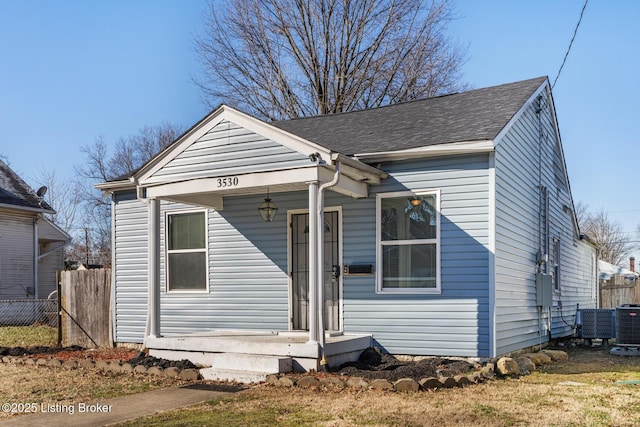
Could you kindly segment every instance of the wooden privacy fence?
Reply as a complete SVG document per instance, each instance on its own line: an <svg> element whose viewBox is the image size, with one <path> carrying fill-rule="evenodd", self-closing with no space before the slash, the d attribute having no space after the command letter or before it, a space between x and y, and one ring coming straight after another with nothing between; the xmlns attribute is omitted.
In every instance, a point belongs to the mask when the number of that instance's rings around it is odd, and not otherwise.
<svg viewBox="0 0 640 427"><path fill-rule="evenodd" d="M84 347L100 347L113 345L111 325L111 269L91 269L85 270L60 271L60 286L59 295L61 299L61 312L62 346L77 345Z"/></svg>
<svg viewBox="0 0 640 427"><path fill-rule="evenodd" d="M623 304L640 304L640 280L633 281L627 280L623 276L615 275L608 280L600 280L600 308L614 308Z"/></svg>

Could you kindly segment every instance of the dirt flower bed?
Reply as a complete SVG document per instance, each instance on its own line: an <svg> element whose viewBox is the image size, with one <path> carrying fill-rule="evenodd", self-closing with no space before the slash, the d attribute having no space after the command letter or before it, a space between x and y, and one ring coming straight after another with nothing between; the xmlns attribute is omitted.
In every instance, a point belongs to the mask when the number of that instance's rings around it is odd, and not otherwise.
<svg viewBox="0 0 640 427"><path fill-rule="evenodd" d="M105 348L87 349L77 346L72 346L63 348L51 347L30 347L26 348L20 347L0 347L0 356L18 356L27 358L42 359L57 359L62 361L77 360L109 361L129 364L133 367L142 365L148 368L155 366L165 369L169 367L175 367L179 369L196 369L197 367L192 363L186 360L178 361L172 361L156 358L134 349L120 347L114 348Z"/></svg>
<svg viewBox="0 0 640 427"><path fill-rule="evenodd" d="M471 373L476 367L472 364L463 360L431 357L416 361L403 362L391 355L382 353L377 349L371 348L364 351L356 362L348 363L334 370L335 373L348 376L361 377L367 379L385 379L389 381L395 381L404 378L411 378L418 382L421 378L433 377L450 377Z"/></svg>

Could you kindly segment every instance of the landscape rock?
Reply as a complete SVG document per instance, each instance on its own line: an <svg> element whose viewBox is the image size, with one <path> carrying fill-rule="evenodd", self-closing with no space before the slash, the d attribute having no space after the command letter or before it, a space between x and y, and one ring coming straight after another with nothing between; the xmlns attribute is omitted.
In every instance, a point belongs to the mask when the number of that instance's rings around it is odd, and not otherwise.
<svg viewBox="0 0 640 427"><path fill-rule="evenodd" d="M36 366L46 366L48 364L48 360L44 359L37 359L36 363Z"/></svg>
<svg viewBox="0 0 640 427"><path fill-rule="evenodd" d="M280 378L279 378L276 384L277 386L282 387L293 387L295 384L293 380L290 378L285 376Z"/></svg>
<svg viewBox="0 0 640 427"><path fill-rule="evenodd" d="M457 381L452 377L441 377L439 379L442 384L444 388L455 388L457 385Z"/></svg>
<svg viewBox="0 0 640 427"><path fill-rule="evenodd" d="M527 357L522 356L515 359L520 369L521 374L527 375L536 370L536 365Z"/></svg>
<svg viewBox="0 0 640 427"><path fill-rule="evenodd" d="M365 389L369 387L369 383L362 378L360 377L349 377L346 382L346 385L349 387L356 388Z"/></svg>
<svg viewBox="0 0 640 427"><path fill-rule="evenodd" d="M419 383L423 389L427 390L428 389L439 389L444 387L443 383L437 378L433 377L427 377L429 378L424 378L419 381Z"/></svg>
<svg viewBox="0 0 640 427"><path fill-rule="evenodd" d="M153 366L147 369L147 371L148 374L159 376L163 374L164 369L162 367L158 366Z"/></svg>
<svg viewBox="0 0 640 427"><path fill-rule="evenodd" d="M182 369L178 375L178 376L181 380L190 381L194 381L198 380L199 376L199 371L196 369Z"/></svg>
<svg viewBox="0 0 640 427"><path fill-rule="evenodd" d="M304 376L297 381L297 385L298 387L307 388L316 388L320 386L320 381L316 378L314 376L308 375L309 376Z"/></svg>
<svg viewBox="0 0 640 427"><path fill-rule="evenodd" d="M56 359L50 359L47 364L47 366L56 368L61 366L62 364L62 362L60 360Z"/></svg>
<svg viewBox="0 0 640 427"><path fill-rule="evenodd" d="M63 362L62 367L65 369L74 369L78 367L78 362L75 360L67 360Z"/></svg>
<svg viewBox="0 0 640 427"><path fill-rule="evenodd" d="M90 369L94 368L95 364L95 362L91 360L86 359L78 362L78 367L82 368L86 368Z"/></svg>
<svg viewBox="0 0 640 427"><path fill-rule="evenodd" d="M396 391L401 392L415 392L419 390L420 386L416 381L410 378L403 378L394 382L393 385Z"/></svg>
<svg viewBox="0 0 640 427"><path fill-rule="evenodd" d="M123 363L120 367L120 372L125 373L129 373L133 372L133 367L131 364L127 363Z"/></svg>
<svg viewBox="0 0 640 427"><path fill-rule="evenodd" d="M394 388L393 384L388 381L384 379L375 379L370 382L369 387L373 389L380 390L394 390Z"/></svg>
<svg viewBox="0 0 640 427"><path fill-rule="evenodd" d="M550 357L543 353L540 352L536 353L529 353L524 355L524 357L526 357L530 359L536 366L540 366L550 364L552 361Z"/></svg>
<svg viewBox="0 0 640 427"><path fill-rule="evenodd" d="M485 378L490 379L494 378L495 374L495 365L492 363L488 363L483 367L482 367L480 371L481 375Z"/></svg>
<svg viewBox="0 0 640 427"><path fill-rule="evenodd" d="M507 357L502 357L497 361L496 365L496 369L499 374L503 376L514 376L520 374L520 369L517 363L513 358Z"/></svg>
<svg viewBox="0 0 640 427"><path fill-rule="evenodd" d="M180 371L178 368L174 367L165 368L163 372L165 377L172 378L178 377Z"/></svg>
<svg viewBox="0 0 640 427"><path fill-rule="evenodd" d="M277 383L279 378L277 374L270 374L266 376L266 383L270 384L274 384Z"/></svg>
<svg viewBox="0 0 640 427"><path fill-rule="evenodd" d="M335 377L325 377L320 380L322 386L326 388L331 388L340 390L344 388L345 387L345 383L342 379Z"/></svg>
<svg viewBox="0 0 640 427"><path fill-rule="evenodd" d="M133 368L133 372L137 373L146 374L147 370L147 368L143 365L138 365Z"/></svg>
<svg viewBox="0 0 640 427"><path fill-rule="evenodd" d="M557 362L563 362L568 361L569 358L567 353L563 351L559 350L548 350L546 349L542 351L542 353L550 357L552 361Z"/></svg>
<svg viewBox="0 0 640 427"><path fill-rule="evenodd" d="M471 383L468 377L466 376L455 376L454 379L457 383L458 388L459 387L463 387L467 386Z"/></svg>

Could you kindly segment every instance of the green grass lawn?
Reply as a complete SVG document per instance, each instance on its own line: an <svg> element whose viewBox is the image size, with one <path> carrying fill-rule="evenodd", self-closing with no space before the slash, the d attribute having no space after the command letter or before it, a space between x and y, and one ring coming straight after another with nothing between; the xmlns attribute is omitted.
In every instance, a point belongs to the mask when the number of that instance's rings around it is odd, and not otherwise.
<svg viewBox="0 0 640 427"><path fill-rule="evenodd" d="M0 346L7 347L21 347L46 346L57 346L57 329L46 325L35 325L33 326L6 326L0 327Z"/></svg>

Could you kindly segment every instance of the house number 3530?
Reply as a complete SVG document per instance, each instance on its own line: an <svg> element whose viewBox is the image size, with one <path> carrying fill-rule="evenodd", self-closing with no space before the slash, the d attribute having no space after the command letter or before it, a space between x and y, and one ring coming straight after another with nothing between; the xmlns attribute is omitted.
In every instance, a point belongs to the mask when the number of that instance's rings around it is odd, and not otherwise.
<svg viewBox="0 0 640 427"><path fill-rule="evenodd" d="M220 188L225 188L238 186L239 182L239 181L238 177L225 177L223 178L217 178L217 187Z"/></svg>

